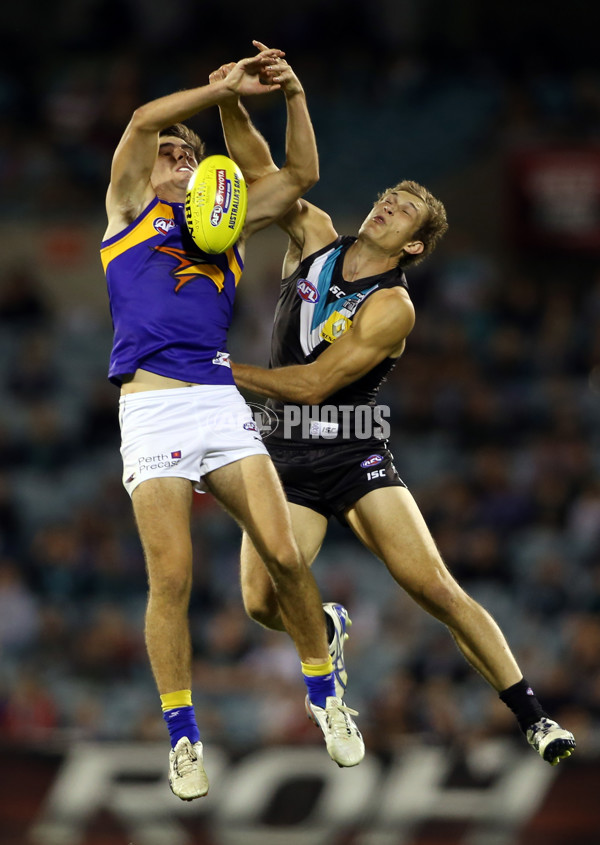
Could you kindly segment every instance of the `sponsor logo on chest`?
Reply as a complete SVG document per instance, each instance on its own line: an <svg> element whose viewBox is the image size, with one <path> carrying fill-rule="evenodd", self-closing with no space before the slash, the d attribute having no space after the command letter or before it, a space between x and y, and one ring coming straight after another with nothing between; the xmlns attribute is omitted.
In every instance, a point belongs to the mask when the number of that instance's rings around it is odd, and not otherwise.
<svg viewBox="0 0 600 845"><path fill-rule="evenodd" d="M352 324L352 320L338 311L334 311L322 327L320 333L320 337L330 343L332 343L346 332Z"/></svg>
<svg viewBox="0 0 600 845"><path fill-rule="evenodd" d="M337 285L331 285L329 289L329 294L337 299L343 299L348 297L343 304L344 310L350 314L354 312L363 300L366 298L367 294L361 291L358 291L352 294L345 291Z"/></svg>

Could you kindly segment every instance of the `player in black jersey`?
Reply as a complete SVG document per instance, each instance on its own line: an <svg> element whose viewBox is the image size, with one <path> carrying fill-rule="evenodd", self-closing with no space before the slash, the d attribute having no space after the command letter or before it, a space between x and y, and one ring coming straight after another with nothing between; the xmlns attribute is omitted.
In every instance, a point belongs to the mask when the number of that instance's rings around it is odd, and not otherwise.
<svg viewBox="0 0 600 845"><path fill-rule="evenodd" d="M289 236L280 296L275 316L270 369L234 364L236 384L267 397L279 423L267 442L290 504L294 532L306 561L313 562L322 544L330 515L341 515L363 544L384 562L396 582L422 607L446 625L466 659L488 681L514 713L531 746L553 766L573 752L574 736L548 717L521 672L500 629L489 613L464 591L446 568L414 499L397 474L385 440L385 426L374 424L377 388L403 352L416 317L402 269L428 256L447 228L444 206L419 184L405 180L379 196L355 237L340 237L327 213L300 199L279 222ZM237 98L219 107L229 153L250 181L275 168L268 147ZM246 610L253 619L272 629L283 629L276 596L264 565L246 534L242 545L242 584ZM347 617L340 612L333 649L342 688L346 681L341 650ZM228 74L224 65L212 77Z"/></svg>

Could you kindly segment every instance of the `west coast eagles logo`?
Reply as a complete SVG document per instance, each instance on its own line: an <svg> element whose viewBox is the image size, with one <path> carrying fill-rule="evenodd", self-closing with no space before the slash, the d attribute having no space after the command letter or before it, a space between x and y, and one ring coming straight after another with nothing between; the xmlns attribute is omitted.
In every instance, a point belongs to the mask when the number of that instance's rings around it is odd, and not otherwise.
<svg viewBox="0 0 600 845"><path fill-rule="evenodd" d="M169 272L177 282L175 289L176 294L187 283L200 278L207 278L214 282L220 294L223 290L225 282L225 273L215 264L208 263L206 259L199 255L186 253L184 250L172 247L156 246L153 249L174 259L179 263Z"/></svg>

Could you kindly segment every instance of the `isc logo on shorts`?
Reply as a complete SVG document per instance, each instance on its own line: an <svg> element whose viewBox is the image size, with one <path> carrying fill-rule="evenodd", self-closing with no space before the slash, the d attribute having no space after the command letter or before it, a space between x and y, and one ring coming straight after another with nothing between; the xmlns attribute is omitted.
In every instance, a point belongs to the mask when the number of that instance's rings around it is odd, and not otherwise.
<svg viewBox="0 0 600 845"><path fill-rule="evenodd" d="M383 461L383 456L376 454L374 454L360 463L361 468L369 468L375 466Z"/></svg>
<svg viewBox="0 0 600 845"><path fill-rule="evenodd" d="M297 291L300 297L305 301L312 303L318 302L320 296L316 287L309 281L305 279L299 279L297 282Z"/></svg>

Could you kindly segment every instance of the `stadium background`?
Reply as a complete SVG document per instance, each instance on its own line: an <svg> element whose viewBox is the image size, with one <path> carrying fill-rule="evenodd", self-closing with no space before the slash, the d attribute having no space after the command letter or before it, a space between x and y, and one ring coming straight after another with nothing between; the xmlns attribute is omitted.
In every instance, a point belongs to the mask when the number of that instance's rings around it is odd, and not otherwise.
<svg viewBox="0 0 600 845"><path fill-rule="evenodd" d="M572 0L562 18L548 19L541 3L481 4L471 0L300 1L286 7L141 0L61 0L52 6L16 3L3 10L0 37L0 654L0 844L10 845L225 845L241 842L353 845L519 845L587 845L598 841L600 766L600 520L599 447L600 349L600 71L589 3ZM112 151L133 108L153 97L204 82L214 66L249 53L255 37L286 50L305 85L321 154L321 179L309 198L332 213L340 231L355 232L377 191L402 178L419 179L446 201L452 230L434 258L409 275L418 318L406 352L381 395L392 408L392 444L400 474L413 490L449 566L466 588L498 618L528 678L552 714L578 735L578 755L554 771L540 763L517 736L514 721L484 682L465 665L444 629L412 605L345 529L333 524L315 570L325 596L348 604L354 623L348 648L351 694L371 755L352 773L330 767L316 731L304 721L296 657L286 640L245 621L237 581L239 531L206 496L196 498L193 526L196 548L191 617L195 651L194 694L214 785L209 799L183 808L162 782L167 741L141 638L146 579L127 497L120 485L115 389L105 379L111 329L97 247L103 231L103 199ZM272 231L258 235L249 250L230 343L234 358L264 363L285 240ZM281 162L284 120L281 98L274 95L249 105ZM193 122L212 152L223 151L216 109Z"/></svg>

